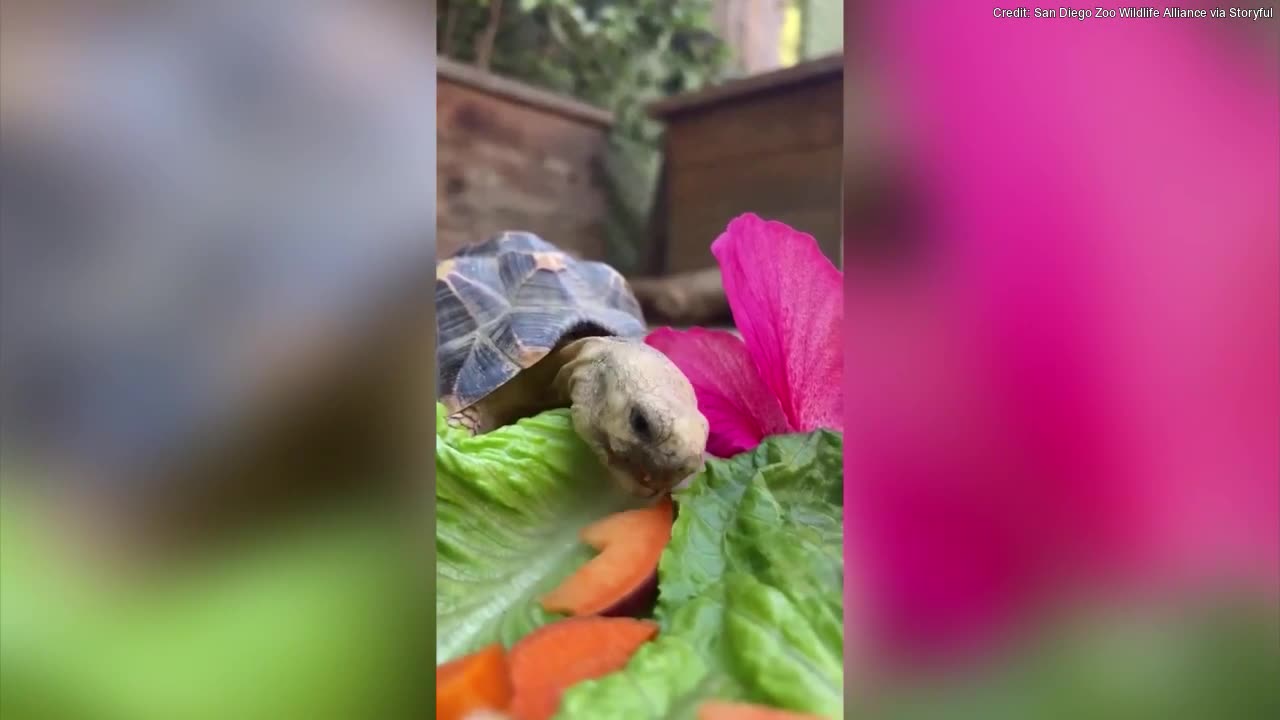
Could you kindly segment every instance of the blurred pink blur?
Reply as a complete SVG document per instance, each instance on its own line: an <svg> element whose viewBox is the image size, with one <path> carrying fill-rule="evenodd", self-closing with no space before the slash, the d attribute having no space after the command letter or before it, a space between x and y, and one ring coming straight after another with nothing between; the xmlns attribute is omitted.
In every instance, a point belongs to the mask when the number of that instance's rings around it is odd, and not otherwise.
<svg viewBox="0 0 1280 720"><path fill-rule="evenodd" d="M896 2L871 4L857 32L871 42L869 73L885 109L886 138L923 211L911 219L922 244L909 271L886 275L850 263L846 277L847 546L860 567L848 605L871 613L861 621L881 648L914 653L982 647L1037 611L1074 597L1249 589L1277 595L1280 540L1280 374L1280 245L1280 130L1274 21L995 19L989 5ZM846 255L861 238L846 234Z"/></svg>

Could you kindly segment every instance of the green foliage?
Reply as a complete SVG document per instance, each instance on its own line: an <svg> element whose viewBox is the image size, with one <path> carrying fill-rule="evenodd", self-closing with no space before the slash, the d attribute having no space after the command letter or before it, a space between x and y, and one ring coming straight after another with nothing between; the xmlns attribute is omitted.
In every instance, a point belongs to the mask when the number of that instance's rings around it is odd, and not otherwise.
<svg viewBox="0 0 1280 720"><path fill-rule="evenodd" d="M721 76L727 50L710 30L711 0L451 0L442 6L437 39L440 53L464 62L485 62L486 34L495 18L492 51L487 60L490 71L580 99L614 112L616 120L602 170L612 211L609 232L611 261L625 272L634 268L639 259L658 174L660 126L646 116L645 105L668 95L695 89ZM492 3L501 2L495 15Z"/></svg>
<svg viewBox="0 0 1280 720"><path fill-rule="evenodd" d="M436 484L436 659L441 664L496 641L509 646L532 630L560 618L541 609L539 598L559 585L595 554L578 537L583 527L638 503L605 479L605 473L586 444L574 432L567 409L549 411L475 437L446 427L444 406L437 403Z"/></svg>
<svg viewBox="0 0 1280 720"><path fill-rule="evenodd" d="M834 432L769 437L758 448L729 459L710 459L705 470L674 496L679 508L668 545L659 564L658 638L637 651L623 670L576 685L565 694L556 720L655 719L692 720L705 699L740 699L835 717L843 716L843 523L842 438ZM445 428L443 406L438 404L436 450L436 656L439 664L496 641L509 647L537 628L559 618L542 610L538 598L562 583L595 554L579 540L582 528L615 512L644 504L606 482L597 460L573 429L567 409L551 410L482 435L470 436Z"/></svg>
<svg viewBox="0 0 1280 720"><path fill-rule="evenodd" d="M834 718L843 717L843 516L842 437L838 434L821 430L810 434L772 436L755 449L725 460L712 459L687 488L674 494L679 511L659 567L659 601L655 614L662 627L657 639L638 650L623 670L573 686L564 695L557 720L609 718L693 720L700 705L708 699L740 700Z"/></svg>

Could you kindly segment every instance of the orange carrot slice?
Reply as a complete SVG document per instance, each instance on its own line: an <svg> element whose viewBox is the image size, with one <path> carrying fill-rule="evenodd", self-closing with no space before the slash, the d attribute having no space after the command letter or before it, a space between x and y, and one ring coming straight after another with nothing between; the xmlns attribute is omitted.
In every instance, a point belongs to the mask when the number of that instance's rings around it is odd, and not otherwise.
<svg viewBox="0 0 1280 720"><path fill-rule="evenodd" d="M509 657L514 695L509 712L515 720L549 720L556 712L563 692L578 682L599 677L622 669L637 649L656 635L659 627L654 622L627 618L586 617L566 619L542 627L519 641L510 651Z"/></svg>
<svg viewBox="0 0 1280 720"><path fill-rule="evenodd" d="M458 658L437 668L436 687L436 719L441 720L461 720L476 710L505 710L511 701L512 689L507 660L501 646L493 644L469 655Z"/></svg>
<svg viewBox="0 0 1280 720"><path fill-rule="evenodd" d="M819 716L788 711L755 704L720 701L708 701L698 706L697 720L825 720Z"/></svg>
<svg viewBox="0 0 1280 720"><path fill-rule="evenodd" d="M562 612L577 616L603 614L626 603L649 585L656 572L660 557L670 538L673 519L673 505L668 497L653 506L614 514L583 529L580 536L584 542L601 552L541 600L542 607L549 612Z"/></svg>

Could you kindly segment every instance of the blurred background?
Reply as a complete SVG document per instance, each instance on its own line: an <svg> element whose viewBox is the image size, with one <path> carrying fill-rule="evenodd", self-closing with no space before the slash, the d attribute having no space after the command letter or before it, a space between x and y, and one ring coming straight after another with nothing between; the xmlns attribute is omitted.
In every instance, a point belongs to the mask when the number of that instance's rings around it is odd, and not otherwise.
<svg viewBox="0 0 1280 720"><path fill-rule="evenodd" d="M709 247L733 217L748 211L783 221L817 237L832 260L839 262L842 35L840 0L650 0L643 2L592 0L453 0L441 3L436 37L439 50L439 255L446 258L463 246L511 228L530 230L580 256L609 262L630 278L652 324L727 323L728 312Z"/></svg>
<svg viewBox="0 0 1280 720"><path fill-rule="evenodd" d="M4 0L0 7L0 308L0 715L12 719L338 718L415 716L433 694L421 670L431 663L430 458L433 429L431 282L435 253L434 21L429 4L333 0L153 3Z"/></svg>
<svg viewBox="0 0 1280 720"><path fill-rule="evenodd" d="M529 229L581 256L609 261L634 278L650 309L673 322L726 321L728 312L708 248L730 218L747 210L778 217L819 236L827 253L839 258L840 3L831 1L463 2L292 0L149 3L3 0L0 21L0 322L0 534L0 716L41 719L420 717L432 684L423 679L432 627L429 481L434 323L427 279L437 258L503 229Z"/></svg>
<svg viewBox="0 0 1280 720"><path fill-rule="evenodd" d="M1280 83L1275 18L1023 19L993 17L992 6L905 1L846 6L844 173L847 661L851 703L888 718L1264 718L1280 713L1280 607Z"/></svg>
<svg viewBox="0 0 1280 720"><path fill-rule="evenodd" d="M732 216L751 211L811 234L846 274L849 684L852 705L892 718L1259 718L1280 716L1280 576L1280 304L1280 124L1275 20L1015 21L967 4L746 0L234 1L179 3L0 0L0 716L44 720L156 720L422 717L431 689L432 573L429 535L434 332L428 277L436 260L502 229L527 228L581 256L609 261L629 276L654 324L727 324L729 314L708 247Z"/></svg>

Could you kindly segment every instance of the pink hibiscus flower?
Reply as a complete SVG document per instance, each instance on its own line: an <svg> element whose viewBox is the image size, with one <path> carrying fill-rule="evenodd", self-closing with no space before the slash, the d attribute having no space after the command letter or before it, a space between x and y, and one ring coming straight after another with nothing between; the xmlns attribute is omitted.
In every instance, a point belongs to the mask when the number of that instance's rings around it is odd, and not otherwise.
<svg viewBox="0 0 1280 720"><path fill-rule="evenodd" d="M843 322L842 273L822 254L812 236L797 231L780 222L764 220L751 213L735 218L710 248L721 268L726 295L740 338L729 332L695 328L683 331L663 327L650 334L645 342L666 354L689 377L710 427L707 452L723 458L753 448L770 435L842 427L842 326Z"/></svg>

